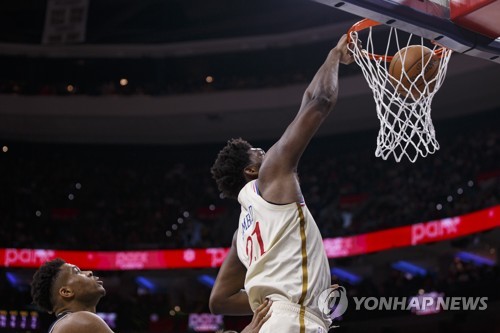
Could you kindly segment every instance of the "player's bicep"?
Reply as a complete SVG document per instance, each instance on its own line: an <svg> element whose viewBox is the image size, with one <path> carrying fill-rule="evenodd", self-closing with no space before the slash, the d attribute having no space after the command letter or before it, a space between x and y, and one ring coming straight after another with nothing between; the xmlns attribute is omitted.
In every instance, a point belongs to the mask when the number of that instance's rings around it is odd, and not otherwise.
<svg viewBox="0 0 500 333"><path fill-rule="evenodd" d="M220 290L228 292L237 291L242 288L243 288L245 275L246 275L246 269L239 259L237 253L236 247L232 246L221 267L217 276L216 282L213 291L217 292Z"/></svg>
<svg viewBox="0 0 500 333"><path fill-rule="evenodd" d="M281 174L286 174L296 170L300 158L311 139L316 132L328 113L327 111L330 107L329 102L324 99L313 99L304 104L301 110L287 128L282 136L271 149L267 152L265 160L259 173L259 180L262 175L265 179L268 174L272 179Z"/></svg>
<svg viewBox="0 0 500 333"><path fill-rule="evenodd" d="M210 296L210 305L216 307L219 303L223 302L228 298L240 292L240 290L244 288L244 284L246 272L246 268L245 267L238 258L235 239L233 239L233 244L220 269Z"/></svg>

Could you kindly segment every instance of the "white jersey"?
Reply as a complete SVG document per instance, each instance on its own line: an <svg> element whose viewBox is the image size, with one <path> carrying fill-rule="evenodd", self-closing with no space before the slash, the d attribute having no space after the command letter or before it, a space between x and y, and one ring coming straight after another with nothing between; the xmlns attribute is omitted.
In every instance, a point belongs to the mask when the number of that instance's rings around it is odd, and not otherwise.
<svg viewBox="0 0 500 333"><path fill-rule="evenodd" d="M317 299L321 292L330 287L331 278L328 260L325 252L321 235L317 226L305 203L293 203L281 205L273 204L266 201L258 194L256 179L247 183L239 193L238 200L241 205L241 211L237 236L237 251L239 259L247 268L245 287L251 307L254 311L267 297L274 301L286 301L297 304L322 319L322 315L318 308ZM328 328L329 323L325 322Z"/></svg>

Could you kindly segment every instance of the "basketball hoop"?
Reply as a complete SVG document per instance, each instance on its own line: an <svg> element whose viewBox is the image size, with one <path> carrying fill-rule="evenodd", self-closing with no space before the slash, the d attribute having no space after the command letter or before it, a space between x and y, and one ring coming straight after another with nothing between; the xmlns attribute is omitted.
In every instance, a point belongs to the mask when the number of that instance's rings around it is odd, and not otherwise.
<svg viewBox="0 0 500 333"><path fill-rule="evenodd" d="M377 139L377 147L375 155L386 160L392 154L397 162L401 161L402 157L406 156L411 162L415 162L419 155L423 157L433 153L439 149L439 145L436 139L431 117L431 103L434 96L441 86L445 78L447 67L452 51L435 43L416 35L399 31L395 27L390 27L387 38L387 31L375 35L373 27L380 26L380 23L367 19L355 23L348 32L348 41L357 40L361 41L361 46L357 43L349 43L349 49L353 54L355 61L361 68L366 81L372 90L381 127ZM419 56L417 65L411 68L412 74L408 75L407 69L403 65L399 77L391 75L390 68L390 63L396 53L402 49L418 44L423 49L429 49L433 53L429 57ZM437 68L430 78L427 71L430 60ZM405 62L406 52L400 58L401 63ZM388 42L380 43L380 37ZM378 46L374 45L374 41L379 41Z"/></svg>

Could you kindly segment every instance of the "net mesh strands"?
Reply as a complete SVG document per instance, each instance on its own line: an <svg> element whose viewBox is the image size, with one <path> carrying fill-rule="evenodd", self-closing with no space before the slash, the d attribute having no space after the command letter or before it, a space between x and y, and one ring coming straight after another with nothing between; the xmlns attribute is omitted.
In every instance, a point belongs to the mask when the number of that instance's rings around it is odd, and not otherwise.
<svg viewBox="0 0 500 333"><path fill-rule="evenodd" d="M378 26L377 22L368 20L369 27L364 26L358 31L351 29L348 34L351 41L358 40L362 43L350 43L349 47L367 82L372 91L376 106L377 115L380 122L380 128L377 138L377 146L375 155L386 160L392 155L398 163L404 156L414 163L420 155L424 157L437 151L439 147L431 117L431 104L434 96L441 86L446 75L447 67L452 51L436 44L432 44L422 37L399 31L393 27L389 27L388 36L386 44L376 46L374 41L380 41L380 33L374 38L374 27ZM423 50L417 67L420 70L415 77L415 65L412 69L412 77L405 70L405 66L401 66L401 77L390 76L389 66L395 52L411 45L418 45L428 47L435 55L424 57ZM435 76L430 77L425 75L430 61L435 61L438 67ZM401 63L405 62L406 52L401 52Z"/></svg>

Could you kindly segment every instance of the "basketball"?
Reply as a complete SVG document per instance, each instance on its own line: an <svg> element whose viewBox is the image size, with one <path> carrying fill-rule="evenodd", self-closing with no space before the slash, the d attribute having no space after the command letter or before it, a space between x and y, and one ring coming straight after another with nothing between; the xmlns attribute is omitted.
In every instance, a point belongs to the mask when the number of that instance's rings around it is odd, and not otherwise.
<svg viewBox="0 0 500 333"><path fill-rule="evenodd" d="M418 100L424 94L425 96L432 92L436 82L435 78L438 72L439 66L439 60L432 50L424 46L418 45L411 45L400 50L394 55L389 67L390 81L399 94L406 97L410 92L412 100ZM426 85L429 85L426 91Z"/></svg>

